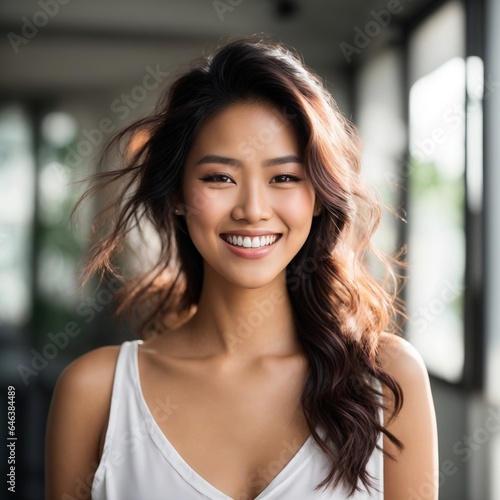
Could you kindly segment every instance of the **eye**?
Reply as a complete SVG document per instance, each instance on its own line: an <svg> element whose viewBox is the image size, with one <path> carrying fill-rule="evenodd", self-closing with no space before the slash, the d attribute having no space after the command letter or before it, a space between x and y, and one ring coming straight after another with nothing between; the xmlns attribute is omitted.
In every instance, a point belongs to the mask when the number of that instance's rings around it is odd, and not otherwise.
<svg viewBox="0 0 500 500"><path fill-rule="evenodd" d="M224 174L216 173L217 174L212 174L204 177L200 179L201 181L209 183L228 183L232 182L231 178L228 176Z"/></svg>
<svg viewBox="0 0 500 500"><path fill-rule="evenodd" d="M271 182L275 183L279 183L298 182L302 180L302 179L292 174L280 174L282 175L275 176Z"/></svg>

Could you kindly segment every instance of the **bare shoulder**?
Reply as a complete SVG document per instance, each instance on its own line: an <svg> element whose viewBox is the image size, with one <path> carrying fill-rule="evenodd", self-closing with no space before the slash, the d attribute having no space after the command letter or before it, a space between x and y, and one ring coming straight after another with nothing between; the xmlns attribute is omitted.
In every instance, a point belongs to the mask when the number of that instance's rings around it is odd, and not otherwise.
<svg viewBox="0 0 500 500"><path fill-rule="evenodd" d="M379 340L379 350L382 367L401 384L407 386L420 385L429 386L429 379L427 370L424 362L420 354L413 345L406 340L399 336L394 334L383 333Z"/></svg>
<svg viewBox="0 0 500 500"><path fill-rule="evenodd" d="M403 394L403 404L401 410L393 420L389 418L393 405L388 405L389 409L384 412L385 428L403 443L404 449L399 449L388 438L384 436L384 449L395 457L393 459L386 457L384 463L384 477L385 499L396 500L403 498L411 498L424 486L429 495L425 498L437 499L438 486L435 480L438 466L437 431L435 412L428 373L422 357L409 342L396 335L383 334L379 343L379 350L382 367L400 386ZM392 393L384 386L384 393L389 401L393 401Z"/></svg>
<svg viewBox="0 0 500 500"><path fill-rule="evenodd" d="M95 472L100 459L103 437L107 424L111 400L115 368L120 346L108 346L93 350L77 359L65 368L58 379L54 392L49 413L46 436L46 498L60 498L65 494L74 495L78 478L87 478Z"/></svg>
<svg viewBox="0 0 500 500"><path fill-rule="evenodd" d="M106 346L91 351L76 359L65 368L59 377L53 394L50 418L55 419L67 413L72 413L74 419L83 420L89 424L96 423L106 416L109 409L114 377L115 368L120 346Z"/></svg>
<svg viewBox="0 0 500 500"><path fill-rule="evenodd" d="M65 415L71 418L75 426L79 424L86 426L86 434L93 433L101 437L107 422L110 406L116 363L120 346L106 346L91 351L76 359L65 368L59 377L53 394L50 417L57 420Z"/></svg>
<svg viewBox="0 0 500 500"><path fill-rule="evenodd" d="M101 392L105 392L105 387L113 382L115 368L120 346L105 346L93 350L81 356L72 362L64 369L59 378L56 387L57 389L62 390L66 388L77 389L82 389L91 386ZM99 388L94 386L98 382Z"/></svg>
<svg viewBox="0 0 500 500"><path fill-rule="evenodd" d="M386 386L383 390L389 407L385 412L385 423L391 423L391 429L401 433L399 437L403 442L403 438L410 439L414 434L415 424L426 420L430 425L434 418L434 408L429 376L424 362L420 354L413 345L406 340L394 334L383 334L380 339L379 346L380 360L383 368L401 388L403 397L403 407L394 422L389 420L392 413L394 399L393 394ZM406 433L412 433L412 436L405 436Z"/></svg>

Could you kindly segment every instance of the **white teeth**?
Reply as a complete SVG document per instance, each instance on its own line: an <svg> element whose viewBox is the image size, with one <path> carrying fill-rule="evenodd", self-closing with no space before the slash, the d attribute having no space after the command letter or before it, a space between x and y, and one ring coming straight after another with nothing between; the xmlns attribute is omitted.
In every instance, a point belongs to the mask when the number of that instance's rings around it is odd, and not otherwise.
<svg viewBox="0 0 500 500"><path fill-rule="evenodd" d="M266 246L274 243L277 239L279 235L271 235L251 238L247 236L244 237L235 235L227 235L226 240L231 244L237 246L242 246L246 248L258 248Z"/></svg>

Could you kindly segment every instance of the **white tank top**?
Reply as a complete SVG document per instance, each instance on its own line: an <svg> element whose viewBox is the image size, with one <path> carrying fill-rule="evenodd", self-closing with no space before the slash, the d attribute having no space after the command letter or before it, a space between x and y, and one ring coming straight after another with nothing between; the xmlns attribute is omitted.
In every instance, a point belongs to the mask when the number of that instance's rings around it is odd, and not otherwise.
<svg viewBox="0 0 500 500"><path fill-rule="evenodd" d="M138 366L138 345L142 341L126 341L121 346L115 371L109 419L102 456L92 484L92 500L99 500L235 500L216 488L189 466L164 435L146 403L141 390ZM330 487L314 491L314 487L325 478L329 463L311 435L299 450L258 496L254 500L343 500L348 497L343 486L332 491ZM383 500L383 453L375 448L368 464L368 471L374 479L376 490L357 492L348 500ZM379 441L381 447L383 437L381 433ZM325 435L318 429L319 434Z"/></svg>

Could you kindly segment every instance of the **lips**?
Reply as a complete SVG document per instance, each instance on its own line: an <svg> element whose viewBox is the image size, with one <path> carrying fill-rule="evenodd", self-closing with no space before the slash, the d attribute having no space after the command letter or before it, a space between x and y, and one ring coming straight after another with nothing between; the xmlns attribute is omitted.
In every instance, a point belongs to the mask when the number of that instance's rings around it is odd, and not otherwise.
<svg viewBox="0 0 500 500"><path fill-rule="evenodd" d="M249 248L260 248L265 247L271 245L277 241L282 235L278 233L273 234L250 235L238 234L221 234L221 238L225 241L231 245L238 247Z"/></svg>

